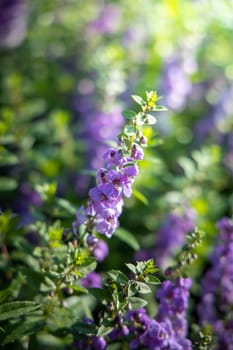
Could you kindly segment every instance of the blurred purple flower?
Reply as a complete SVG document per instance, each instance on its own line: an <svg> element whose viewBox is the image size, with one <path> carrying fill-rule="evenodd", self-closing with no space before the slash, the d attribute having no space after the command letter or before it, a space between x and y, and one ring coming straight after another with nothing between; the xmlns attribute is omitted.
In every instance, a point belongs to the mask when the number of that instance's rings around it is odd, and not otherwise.
<svg viewBox="0 0 233 350"><path fill-rule="evenodd" d="M83 110L80 110L80 102L75 101L77 104L75 108L78 112L78 119L80 122L79 130L77 133L77 137L82 140L85 148L85 161L84 168L91 170L95 170L101 168L103 165L103 158L102 156L108 149L107 141L112 140L117 142L117 136L120 131L124 121L119 105L114 105L106 112L96 110L91 96L83 96L77 100L83 102L86 98L85 106L88 106L86 111L82 105ZM76 180L75 188L77 193L81 194L86 191L88 185L86 176L79 175Z"/></svg>
<svg viewBox="0 0 233 350"><path fill-rule="evenodd" d="M184 65L184 61L175 56L168 59L165 63L163 73L161 78L162 82L161 90L164 97L164 104L170 109L177 111L179 111L184 108L187 98L191 91L192 86L187 70Z"/></svg>
<svg viewBox="0 0 233 350"><path fill-rule="evenodd" d="M14 210L15 212L20 214L20 225L24 226L29 224L34 220L30 211L30 207L38 207L42 205L42 199L38 192L35 191L30 185L26 183L22 183L19 190L19 195L14 206Z"/></svg>
<svg viewBox="0 0 233 350"><path fill-rule="evenodd" d="M20 45L25 36L26 32L26 22L27 8L25 0L0 0L0 48L12 48L16 47Z"/></svg>
<svg viewBox="0 0 233 350"><path fill-rule="evenodd" d="M94 272L89 272L86 276L80 279L80 282L83 287L88 288L102 288L102 279L100 275L98 273Z"/></svg>
<svg viewBox="0 0 233 350"><path fill-rule="evenodd" d="M195 222L196 216L194 210L188 207L183 213L178 215L174 212L169 213L165 219L161 226L156 233L155 246L149 249L143 249L138 251L135 255L135 260L146 260L152 258L154 259L157 266L163 269L167 268L171 262L173 256L182 246L185 242L186 234L190 233L195 227Z"/></svg>
<svg viewBox="0 0 233 350"><path fill-rule="evenodd" d="M154 252L154 256L156 264L161 268L166 268L170 262L172 257L175 252L181 248L185 241L186 235L194 229L195 225L195 212L190 208L185 210L183 214L179 215L173 212L170 213L166 218L159 230L157 231L156 236Z"/></svg>
<svg viewBox="0 0 233 350"><path fill-rule="evenodd" d="M99 12L97 18L90 23L88 25L86 31L87 36L90 36L94 34L101 34L99 35L106 34L112 34L119 30L120 26L121 15L121 11L120 7L115 4L108 4L102 7L99 7Z"/></svg>
<svg viewBox="0 0 233 350"><path fill-rule="evenodd" d="M196 123L195 127L196 131L195 134L197 139L202 142L206 137L212 137L213 141L218 143L225 149L226 153L224 157L223 162L227 168L233 171L232 151L233 149L233 134L231 130L228 125L232 119L233 97L233 83L229 87L225 87L225 89L219 96L218 99L207 116L201 119ZM224 89L220 83L221 91ZM218 82L214 83L217 85Z"/></svg>
<svg viewBox="0 0 233 350"><path fill-rule="evenodd" d="M109 250L108 246L106 242L102 240L99 240L95 246L95 247L92 254L96 259L98 262L102 262L107 256L109 252Z"/></svg>
<svg viewBox="0 0 233 350"><path fill-rule="evenodd" d="M217 243L214 250L210 256L211 266L203 278L202 282L201 297L201 301L198 308L199 312L200 321L204 324L208 323L212 324L214 330L218 338L216 350L221 350L224 343L224 349L229 350L233 350L233 323L230 314L233 302L233 224L231 220L227 218L223 218L218 222L219 234Z"/></svg>

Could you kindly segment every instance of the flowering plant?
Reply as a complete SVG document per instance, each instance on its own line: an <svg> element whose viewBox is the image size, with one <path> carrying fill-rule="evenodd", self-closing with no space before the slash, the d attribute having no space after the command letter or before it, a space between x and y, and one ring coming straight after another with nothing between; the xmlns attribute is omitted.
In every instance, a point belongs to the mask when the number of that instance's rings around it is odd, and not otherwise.
<svg viewBox="0 0 233 350"><path fill-rule="evenodd" d="M206 322L213 323L214 331L219 332L219 327L228 327L230 320L220 324L216 320L216 311L213 311L213 304L208 303L210 311L202 317L204 328L195 330L191 340L189 335L188 318L189 301L192 278L186 276L190 264L196 260L198 247L202 244L203 235L199 229L194 230L194 215L190 213L182 217L172 213L159 232L154 251L137 252L139 261L126 263L127 270L110 269L100 270L99 266L112 250L108 246L109 239L115 235L138 250L138 244L131 234L125 230L119 236L119 218L122 212L125 198L132 197L132 185L139 173L138 163L143 160L148 141L143 131L145 127L155 124L156 118L149 113L166 109L156 103L159 99L155 91L146 92L145 100L141 96L132 95L133 99L140 107L140 111L127 110L122 113L126 122L115 146L108 149L103 156L103 165L97 174L97 185L89 190L86 206L82 205L76 212L72 203L56 196L55 188L53 184L36 187L40 201L35 218L28 226L19 225L16 217L9 212L3 212L0 217L3 259L7 265L11 277L5 277L11 282L0 292L2 332L0 336L2 345L7 346L12 342L20 344L23 338L29 346L43 342L43 336L54 337L63 349L117 349L123 346L128 349L192 349L196 346L203 350L208 349L212 341L209 330L205 328ZM167 248L162 242L170 239L169 230L179 235L176 249L178 253L171 266L160 264L162 257L170 256L171 262L174 251L172 244ZM221 225L223 241L228 240L227 233L232 228L225 218ZM230 344L230 334L227 330L219 337L219 343ZM147 308L151 303L151 296L156 290L156 310L150 313ZM204 280L203 301L205 304L209 294L213 292L209 284L207 288ZM161 267L160 272L151 257L158 261ZM225 297L226 308L229 301L229 292ZM185 232L190 233L185 244ZM147 260L141 258L144 254Z"/></svg>

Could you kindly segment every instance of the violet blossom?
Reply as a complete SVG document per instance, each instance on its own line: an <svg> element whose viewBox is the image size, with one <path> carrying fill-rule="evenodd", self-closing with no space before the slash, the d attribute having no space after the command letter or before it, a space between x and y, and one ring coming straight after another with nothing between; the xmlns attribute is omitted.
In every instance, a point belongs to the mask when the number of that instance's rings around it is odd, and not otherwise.
<svg viewBox="0 0 233 350"><path fill-rule="evenodd" d="M0 48L14 48L21 44L26 34L26 25L27 5L25 0L1 0L0 5Z"/></svg>
<svg viewBox="0 0 233 350"><path fill-rule="evenodd" d="M233 301L233 222L228 218L223 218L218 222L219 234L217 243L213 252L210 257L211 265L210 269L206 273L202 280L201 299L198 310L201 323L204 324L208 323L212 325L218 339L217 340L216 350L233 350L233 326L231 312ZM224 318L220 315L224 315Z"/></svg>
<svg viewBox="0 0 233 350"><path fill-rule="evenodd" d="M131 334L133 334L133 338L130 342L130 349L138 349L142 347L145 347L150 350L164 350L168 349L179 350L192 350L192 346L191 342L187 337L187 323L186 314L188 305L189 291L191 284L191 278L183 278L179 277L174 283L170 281L164 281L157 294L159 302L159 306L157 315L154 319L150 318L144 308L139 309L127 312L126 321Z"/></svg>
<svg viewBox="0 0 233 350"><path fill-rule="evenodd" d="M94 272L89 272L86 276L80 279L80 282L83 287L88 288L101 288L102 286L102 279L100 275L98 273Z"/></svg>
<svg viewBox="0 0 233 350"><path fill-rule="evenodd" d="M89 227L94 225L99 233L104 235L109 238L110 238L118 226L118 218L122 212L123 202L123 196L130 197L132 193L132 189L131 187L138 173L138 168L134 161L142 160L143 154L139 146L132 150L130 157L126 157L121 149L110 148L103 156L105 167L100 169L97 176L97 186L89 190L89 198L87 208L84 210L82 206L77 213L77 218L73 225L74 229L81 224L84 223Z"/></svg>

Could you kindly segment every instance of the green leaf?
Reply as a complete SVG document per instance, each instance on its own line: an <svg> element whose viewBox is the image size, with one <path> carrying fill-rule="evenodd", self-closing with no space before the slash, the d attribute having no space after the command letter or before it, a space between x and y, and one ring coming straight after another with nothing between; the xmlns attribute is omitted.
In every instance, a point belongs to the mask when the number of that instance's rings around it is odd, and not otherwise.
<svg viewBox="0 0 233 350"><path fill-rule="evenodd" d="M111 277L112 280L120 284L124 284L128 283L128 277L122 272L118 270L112 270L107 272L107 275Z"/></svg>
<svg viewBox="0 0 233 350"><path fill-rule="evenodd" d="M8 289L1 290L0 293L0 304L1 304L7 301L12 295L12 289L10 288L6 288Z"/></svg>
<svg viewBox="0 0 233 350"><path fill-rule="evenodd" d="M136 297L131 297L128 299L132 310L136 310L137 309L145 306L146 304L147 306L147 301L143 299Z"/></svg>
<svg viewBox="0 0 233 350"><path fill-rule="evenodd" d="M40 319L35 320L35 319L22 322L21 321L15 324L16 323L9 325L8 326L4 328L5 332L3 336L1 336L0 341L1 341L1 345L5 345L21 338L24 336L32 334L36 332L41 329L44 325L44 320L40 318Z"/></svg>
<svg viewBox="0 0 233 350"><path fill-rule="evenodd" d="M126 110L122 112L122 114L124 117L125 118L131 120L135 119L137 114L132 110Z"/></svg>
<svg viewBox="0 0 233 350"><path fill-rule="evenodd" d="M152 110L155 111L166 111L169 110L165 107L160 105L156 105L156 107Z"/></svg>
<svg viewBox="0 0 233 350"><path fill-rule="evenodd" d="M130 247L136 251L140 248L140 246L134 235L132 234L128 231L122 228L118 228L113 235L125 243Z"/></svg>
<svg viewBox="0 0 233 350"><path fill-rule="evenodd" d="M97 335L98 336L104 336L110 333L114 328L114 326L109 326L101 325L98 330Z"/></svg>
<svg viewBox="0 0 233 350"><path fill-rule="evenodd" d="M159 285L161 283L159 279L157 277L153 276L147 276L145 279L146 282L150 284L157 285Z"/></svg>
<svg viewBox="0 0 233 350"><path fill-rule="evenodd" d="M72 215L75 215L76 211L76 209L70 202L65 199L61 198L60 198L56 200L56 202L60 208L64 210L68 213Z"/></svg>
<svg viewBox="0 0 233 350"><path fill-rule="evenodd" d="M144 106L145 102L140 96L136 95L131 95L132 99L137 103L142 106L143 104Z"/></svg>
<svg viewBox="0 0 233 350"><path fill-rule="evenodd" d="M129 270L131 270L135 275L137 272L136 268L133 264L129 263L124 264L127 266Z"/></svg>
<svg viewBox="0 0 233 350"><path fill-rule="evenodd" d="M139 200L140 201L147 206L148 205L149 205L148 199L140 192L138 190L134 189L133 190L133 196Z"/></svg>
<svg viewBox="0 0 233 350"><path fill-rule="evenodd" d="M92 324L90 324L83 322L77 322L71 327L71 331L75 333L76 334L78 333L88 335L92 335L96 334L96 325L91 323Z"/></svg>
<svg viewBox="0 0 233 350"><path fill-rule="evenodd" d="M94 271L96 267L97 263L95 258L89 257L87 258L81 263L77 265L77 269L80 274L80 272L85 275L86 274L89 272Z"/></svg>
<svg viewBox="0 0 233 350"><path fill-rule="evenodd" d="M131 297L135 295L136 293L137 295L137 291L135 287L135 283L134 282L136 281L131 281L128 287L128 297Z"/></svg>
<svg viewBox="0 0 233 350"><path fill-rule="evenodd" d="M0 177L0 191L8 191L13 190L17 188L17 181L14 179L6 177Z"/></svg>
<svg viewBox="0 0 233 350"><path fill-rule="evenodd" d="M89 291L85 288L79 285L67 285L67 287L72 289L76 292L84 294L87 294L88 292Z"/></svg>
<svg viewBox="0 0 233 350"><path fill-rule="evenodd" d="M108 291L108 290L101 288L89 288L88 290L90 294L92 294L98 301L102 303L103 302L108 300L111 299L111 296L109 292Z"/></svg>
<svg viewBox="0 0 233 350"><path fill-rule="evenodd" d="M20 162L19 161L19 160L17 156L13 154L7 153L0 156L0 164L1 166L10 165L14 165Z"/></svg>
<svg viewBox="0 0 233 350"><path fill-rule="evenodd" d="M41 306L31 301L13 301L15 302L11 302L0 305L0 321L13 318L16 318L29 313L39 308Z"/></svg>
<svg viewBox="0 0 233 350"><path fill-rule="evenodd" d="M142 282L133 281L136 283L134 283L134 287L137 291L138 293L142 294L146 294L151 293L151 290L149 286L146 286L148 285Z"/></svg>

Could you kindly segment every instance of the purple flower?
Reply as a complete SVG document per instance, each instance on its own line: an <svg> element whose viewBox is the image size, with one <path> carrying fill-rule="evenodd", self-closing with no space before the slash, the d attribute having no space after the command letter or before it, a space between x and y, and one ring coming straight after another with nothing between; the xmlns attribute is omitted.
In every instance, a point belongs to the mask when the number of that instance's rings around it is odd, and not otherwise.
<svg viewBox="0 0 233 350"><path fill-rule="evenodd" d="M86 276L80 279L80 282L83 287L88 288L102 288L102 279L100 275L98 273L94 272L89 272Z"/></svg>
<svg viewBox="0 0 233 350"><path fill-rule="evenodd" d="M0 47L7 48L12 48L16 47L21 44L25 36L26 32L26 18L27 8L25 0L1 0L0 3Z"/></svg>
<svg viewBox="0 0 233 350"><path fill-rule="evenodd" d="M144 153L141 147L136 144L135 143L132 147L131 153L131 157L134 159L138 160L142 160L144 156Z"/></svg>
<svg viewBox="0 0 233 350"><path fill-rule="evenodd" d="M92 227L94 225L99 233L106 235L109 239L118 226L118 218L122 211L123 201L123 195L130 197L132 193L132 189L131 187L138 173L138 168L136 164L134 164L133 158L124 156L121 149L110 148L103 156L105 165L105 167L99 169L97 176L97 186L89 190L89 198L88 205L85 211L85 215L82 214L83 208L77 212L77 219L72 225L76 228L79 220L81 225L86 216L88 222L90 219Z"/></svg>
<svg viewBox="0 0 233 350"><path fill-rule="evenodd" d="M162 86L161 88L165 97L166 106L174 110L180 110L184 108L188 95L190 94L192 85L189 77L190 71L194 69L195 63L188 62L188 66L185 61L179 57L172 57L165 62L163 74L162 79Z"/></svg>
<svg viewBox="0 0 233 350"><path fill-rule="evenodd" d="M114 328L109 335L109 338L112 340L117 340L115 339L120 338L128 335L129 333L129 328L125 325L117 324Z"/></svg>
<svg viewBox="0 0 233 350"><path fill-rule="evenodd" d="M227 350L232 349L233 339L233 324L227 316L231 311L233 300L233 222L228 218L224 218L219 221L217 225L220 231L218 236L218 240L214 250L210 256L211 266L203 278L201 285L202 285L201 293L201 301L198 308L200 320L202 324L208 323L212 324L214 330L218 338L217 342L218 344L216 349L219 350L223 348Z"/></svg>
<svg viewBox="0 0 233 350"><path fill-rule="evenodd" d="M101 262L105 259L109 252L108 246L106 242L102 240L99 240L95 246L94 250L93 251L93 256L95 257L97 261Z"/></svg>
<svg viewBox="0 0 233 350"><path fill-rule="evenodd" d="M97 216L97 221L98 219L96 226L97 231L105 235L110 238L111 237L113 232L115 231L118 225L118 221L117 219L116 212L112 209L108 208L103 210L102 211L100 216Z"/></svg>
<svg viewBox="0 0 233 350"><path fill-rule="evenodd" d="M170 321L166 320L165 322L159 322L155 320L151 320L150 324L149 324L147 329L142 338L143 345L145 345L149 347L147 348L152 350L156 349L160 349L167 348L169 344L169 339L171 338L172 334L172 329Z"/></svg>
<svg viewBox="0 0 233 350"><path fill-rule="evenodd" d="M96 36L96 33L100 35L107 34L112 34L118 30L120 24L121 14L120 8L117 5L113 4L108 4L103 7L100 7L100 12L97 17L93 22L89 23L86 31L88 36L95 34Z"/></svg>
<svg viewBox="0 0 233 350"><path fill-rule="evenodd" d="M164 281L161 286L157 293L157 297L159 301L159 306L158 313L156 318L159 322L163 322L167 320L171 321L172 328L174 332L174 336L178 344L180 344L186 339L187 333L187 324L186 313L188 306L189 292L192 282L190 278L185 279L180 277L173 283L170 281Z"/></svg>
<svg viewBox="0 0 233 350"><path fill-rule="evenodd" d="M164 222L158 231L156 235L154 254L155 261L158 266L162 268L166 268L169 264L173 255L177 250L181 248L185 241L186 234L190 232L194 229L195 225L195 214L193 210L187 209L182 216L172 212L166 218Z"/></svg>

